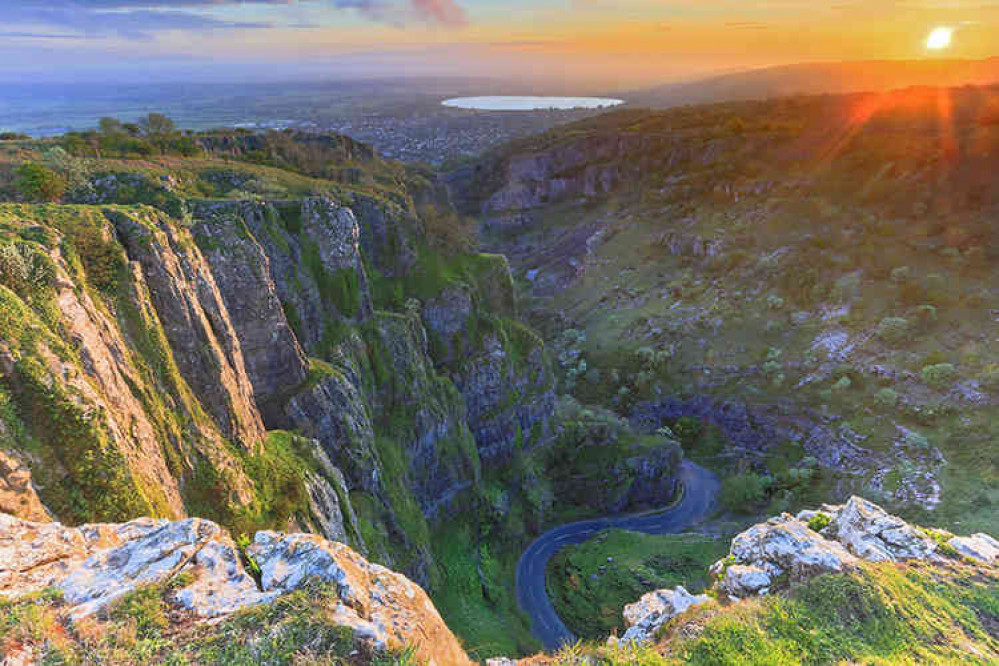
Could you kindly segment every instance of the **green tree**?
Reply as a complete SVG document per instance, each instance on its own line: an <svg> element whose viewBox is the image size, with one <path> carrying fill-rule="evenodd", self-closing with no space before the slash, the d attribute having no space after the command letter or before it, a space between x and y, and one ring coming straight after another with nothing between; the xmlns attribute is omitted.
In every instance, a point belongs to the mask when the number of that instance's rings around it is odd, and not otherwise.
<svg viewBox="0 0 999 666"><path fill-rule="evenodd" d="M59 200L65 193L67 186L66 181L56 172L40 164L34 163L27 163L20 166L16 171L14 186L17 192L25 199L32 202L51 202Z"/></svg>
<svg viewBox="0 0 999 666"><path fill-rule="evenodd" d="M755 505L762 500L771 484L771 479L752 472L748 472L737 476L727 478L723 481L721 495L722 503L728 508L737 512L748 513L752 511Z"/></svg>
<svg viewBox="0 0 999 666"><path fill-rule="evenodd" d="M175 124L170 118L163 114L157 113L150 113L148 116L140 120L139 124L145 134L150 137L164 137L173 134L176 130Z"/></svg>
<svg viewBox="0 0 999 666"><path fill-rule="evenodd" d="M123 131L123 127L121 121L112 117L102 117L99 121L99 127L100 133L106 136L110 136L121 133Z"/></svg>

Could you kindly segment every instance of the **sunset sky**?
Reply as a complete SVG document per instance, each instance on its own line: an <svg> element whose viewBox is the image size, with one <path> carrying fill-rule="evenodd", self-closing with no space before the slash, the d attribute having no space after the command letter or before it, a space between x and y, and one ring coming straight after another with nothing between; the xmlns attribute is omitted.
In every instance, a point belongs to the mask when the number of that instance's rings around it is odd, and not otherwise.
<svg viewBox="0 0 999 666"><path fill-rule="evenodd" d="M727 0L276 0L261 3L232 0L4 0L0 33L0 78L9 81L28 76L60 81L78 79L165 80L194 77L202 79L427 75L499 76L572 81L593 89L656 83L734 69L819 60L918 59L928 57L983 58L998 54L999 0L773 0L762 2ZM928 52L926 37L939 26L954 28L953 43L946 51Z"/></svg>

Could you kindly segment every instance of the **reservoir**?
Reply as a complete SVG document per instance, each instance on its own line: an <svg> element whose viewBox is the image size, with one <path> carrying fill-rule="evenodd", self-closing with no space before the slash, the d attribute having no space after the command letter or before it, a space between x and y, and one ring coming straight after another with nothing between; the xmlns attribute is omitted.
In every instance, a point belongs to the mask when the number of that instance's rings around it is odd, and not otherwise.
<svg viewBox="0 0 999 666"><path fill-rule="evenodd" d="M618 106L625 102L619 99L584 97L507 96L483 96L448 99L442 102L444 106L454 108L487 111L518 111L592 109Z"/></svg>

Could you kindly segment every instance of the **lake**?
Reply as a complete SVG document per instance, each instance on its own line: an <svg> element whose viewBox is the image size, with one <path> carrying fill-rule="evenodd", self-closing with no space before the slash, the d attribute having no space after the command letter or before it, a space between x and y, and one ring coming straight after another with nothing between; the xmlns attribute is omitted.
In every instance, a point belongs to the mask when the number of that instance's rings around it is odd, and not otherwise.
<svg viewBox="0 0 999 666"><path fill-rule="evenodd" d="M507 96L487 96L483 97L469 97L449 99L442 102L443 106L460 109L488 111L527 111L556 109L561 110L584 109L594 109L617 106L623 104L623 100L606 98L580 97Z"/></svg>

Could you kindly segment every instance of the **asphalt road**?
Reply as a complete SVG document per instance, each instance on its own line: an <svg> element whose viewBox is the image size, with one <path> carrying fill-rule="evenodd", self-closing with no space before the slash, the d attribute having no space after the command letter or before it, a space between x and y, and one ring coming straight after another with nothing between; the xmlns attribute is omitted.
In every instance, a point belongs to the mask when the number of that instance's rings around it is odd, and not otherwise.
<svg viewBox="0 0 999 666"><path fill-rule="evenodd" d="M577 640L576 636L565 626L555 611L546 591L546 568L549 561L556 553L566 546L584 543L598 533L610 529L621 529L655 535L677 533L708 517L712 511L721 483L714 474L688 461L683 461L679 477L685 490L679 505L663 511L630 516L608 517L562 525L542 535L526 549L519 560L516 575L516 592L519 605L530 617L533 633L543 644L547 650L556 650Z"/></svg>

